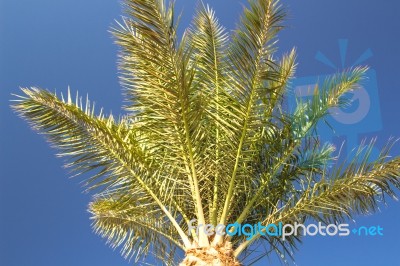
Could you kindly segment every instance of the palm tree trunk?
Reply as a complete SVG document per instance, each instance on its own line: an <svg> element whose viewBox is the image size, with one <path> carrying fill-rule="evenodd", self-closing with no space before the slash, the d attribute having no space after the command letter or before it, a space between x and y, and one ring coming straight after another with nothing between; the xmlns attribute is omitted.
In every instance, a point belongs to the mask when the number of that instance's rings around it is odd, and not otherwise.
<svg viewBox="0 0 400 266"><path fill-rule="evenodd" d="M183 261L178 266L242 266L233 254L232 244L229 241L222 246L212 247L213 246L207 247L203 247L188 249L186 252L186 256Z"/></svg>

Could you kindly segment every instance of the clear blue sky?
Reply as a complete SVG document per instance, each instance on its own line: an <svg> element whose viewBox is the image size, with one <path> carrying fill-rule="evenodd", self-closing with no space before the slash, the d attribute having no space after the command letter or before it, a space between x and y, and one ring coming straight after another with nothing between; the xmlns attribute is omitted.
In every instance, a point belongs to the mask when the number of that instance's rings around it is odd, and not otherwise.
<svg viewBox="0 0 400 266"><path fill-rule="evenodd" d="M69 0L0 0L0 227L0 266L85 266L89 265L106 266L111 265L116 266L131 265L117 253L104 244L104 240L92 233L88 214L86 210L90 195L81 194L80 178L68 180L68 170L61 168L62 160L54 157L55 151L49 148L43 137L33 133L24 121L18 118L9 110L10 93L18 93L18 86L39 86L50 90L65 91L68 85L95 100L98 106L102 106L116 114L121 112L122 98L117 76L116 60L117 48L107 30L121 14L119 1ZM314 59L318 50L327 56L338 69L342 68L338 39L348 39L348 47L343 66L350 66L369 48L373 54L366 62L376 73L376 85L371 85L369 113L364 120L347 126L339 125L341 132L347 135L338 137L335 141L349 140L352 144L365 137L379 136L378 145L382 145L390 136L400 137L399 101L400 97L400 81L399 76L400 48L400 2L395 0L378 1L350 0L322 1L318 0L286 0L285 4L289 6L290 18L287 22L289 27L281 35L280 46L282 52L296 45L299 55L298 77L316 76L332 73L336 70ZM389 201L389 207L372 216L357 218L357 225L379 225L384 227L384 237L306 238L296 255L296 263L300 266L351 266L393 266L398 265L398 246L400 218L400 202ZM233 29L243 1L213 0L211 4L227 28ZM185 9L180 26L187 26L193 14L194 0L177 0L177 10ZM256 265L269 265L267 259ZM398 145L393 154L400 154Z"/></svg>

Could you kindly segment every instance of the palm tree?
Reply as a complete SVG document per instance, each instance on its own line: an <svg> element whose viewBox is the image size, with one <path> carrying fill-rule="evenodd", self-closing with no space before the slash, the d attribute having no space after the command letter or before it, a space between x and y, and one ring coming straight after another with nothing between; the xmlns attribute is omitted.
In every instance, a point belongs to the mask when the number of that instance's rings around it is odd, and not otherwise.
<svg viewBox="0 0 400 266"><path fill-rule="evenodd" d="M192 24L178 42L176 34L177 28L174 18L174 6L161 0L124 0L126 16L112 31L121 50L119 63L123 87L127 102L127 114L118 119L95 111L94 105L88 100L83 104L78 94L72 99L70 90L64 98L38 88L22 88L24 95L17 98L12 107L57 148L77 175L91 173L86 183L88 190L93 191L94 197L89 206L95 232L106 238L112 247L121 247L124 256L141 260L151 251L166 264L174 264L179 249L185 251L185 258L179 265L236 265L260 243L264 243L285 258L289 257L302 235L292 235L283 240L260 231L250 238L243 235L216 234L217 228L210 234L204 230L195 230L190 224L235 225L229 229L232 234L240 224L289 224L310 222L339 223L355 215L373 212L386 195L395 197L393 188L400 186L400 158L389 158L389 152L394 142L390 142L375 161L369 158L374 142L361 145L352 159L346 163L335 161L333 144L320 143L316 132L318 121L323 121L330 108L346 105L343 95L357 88L367 68L357 67L326 80L310 101L299 101L297 108L291 112L285 108L285 98L296 67L294 50L278 59L275 55L277 34L282 28L285 13L277 0L252 0L244 11L237 29L229 36L210 8L200 4Z"/></svg>

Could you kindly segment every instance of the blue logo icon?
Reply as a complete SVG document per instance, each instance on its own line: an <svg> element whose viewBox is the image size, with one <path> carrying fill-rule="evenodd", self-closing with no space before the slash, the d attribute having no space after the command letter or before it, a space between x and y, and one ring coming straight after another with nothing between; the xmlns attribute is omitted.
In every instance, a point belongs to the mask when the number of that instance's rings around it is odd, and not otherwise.
<svg viewBox="0 0 400 266"><path fill-rule="evenodd" d="M322 142L328 141L335 143L338 138L344 138L346 150L342 151L342 153L346 152L347 156L351 154L353 148L358 147L363 138L359 134L376 132L382 130L382 123L379 99L379 92L377 82L376 72L372 67L367 71L365 80L360 84L360 88L345 96L350 100L351 104L345 108L332 108L329 112L330 114L326 120L330 126L323 123L318 124L318 133ZM339 41L339 46L341 66L339 67L329 59L321 52L318 52L314 58L335 71L330 75L324 74L297 78L292 81L293 87L294 97L291 97L288 102L290 110L294 110L296 106L296 99L306 100L313 96L315 86L323 83L325 79L347 68L353 67L362 64L372 56L372 52L369 48L363 53L358 58L354 63L347 65L346 61L348 42L345 38ZM372 152L377 154L377 151Z"/></svg>

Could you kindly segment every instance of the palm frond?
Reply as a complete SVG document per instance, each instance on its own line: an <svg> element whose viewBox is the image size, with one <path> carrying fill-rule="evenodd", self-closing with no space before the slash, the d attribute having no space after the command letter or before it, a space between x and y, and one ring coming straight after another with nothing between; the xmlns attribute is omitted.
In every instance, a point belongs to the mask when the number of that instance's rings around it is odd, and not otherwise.
<svg viewBox="0 0 400 266"><path fill-rule="evenodd" d="M229 183L221 216L219 223L225 223L229 214L233 196L235 192L235 188L239 190L243 187L239 184L248 178L245 177L252 174L244 167L240 167L254 158L254 146L262 136L263 130L267 127L274 127L273 123L265 123L266 120L261 118L260 112L263 113L265 109L268 109L262 100L268 91L263 85L263 80L268 81L278 81L282 78L279 72L273 71L269 71L267 76L266 69L273 69L275 63L272 59L272 55L275 48L275 38L277 33L282 27L281 22L285 16L277 1L263 1L250 1L250 9L245 8L241 21L241 25L236 31L232 38L232 45L229 47L228 54L230 65L230 87L229 85L230 93L233 97L233 102L226 107L226 115L222 118L232 122L228 141L231 147L227 153L230 157L230 173L228 177ZM244 182L244 186L249 185Z"/></svg>
<svg viewBox="0 0 400 266"><path fill-rule="evenodd" d="M386 194L396 199L393 187L400 189L400 158L389 159L388 155L394 143L389 143L376 160L371 160L370 156L375 142L373 141L367 145L362 144L353 158L350 163L343 162L330 171L325 171L322 175L321 180L317 181L310 180L306 186L296 191L290 190L291 197L285 202L282 197L275 201L275 210L263 220L263 224L279 223L280 222L293 224L295 222L303 223L306 219L326 223L338 223L356 214L368 214L375 211L379 202L384 202ZM235 252L238 256L247 246L260 237L259 234L252 239L241 243Z"/></svg>
<svg viewBox="0 0 400 266"><path fill-rule="evenodd" d="M121 252L127 258L134 258L136 264L150 252L161 255L165 258L174 259L176 247L184 251L184 248L178 240L179 236L158 205L150 203L151 199L139 191L131 190L129 194L121 195L113 195L98 197L90 204L89 210L92 214L93 226L96 233L107 239L107 242L114 248L121 246Z"/></svg>
<svg viewBox="0 0 400 266"><path fill-rule="evenodd" d="M300 172L302 166L298 163L291 162L291 158L295 156L299 149L304 150L310 138L314 139L313 131L316 127L319 121L327 115L330 108L338 106L342 106L347 103L343 99L344 94L356 89L367 68L358 67L353 70L339 74L325 81L323 89L319 90L316 88L317 93L309 102L300 103L292 116L285 119L292 122L285 122L282 128L265 137L264 148L261 148L261 160L257 160L259 165L265 165L262 172L260 173L261 177L260 183L252 194L251 198L247 202L245 207L238 219L238 222L243 222L247 217L257 201L258 202L262 199L267 187L270 186L274 179L287 180L285 170L288 168L283 166L289 166L295 171L291 174ZM294 176L290 174L288 177Z"/></svg>
<svg viewBox="0 0 400 266"><path fill-rule="evenodd" d="M201 169L197 167L204 164L197 163L199 149L193 143L202 136L196 133L200 118L199 112L193 108L190 100L192 96L194 72L189 63L190 57L185 51L186 43L185 39L178 45L176 40L173 5L166 9L164 1L150 0L144 1L132 0L126 2L126 11L130 18L124 18L124 25L120 24L119 28L113 31L117 39L117 43L123 47L121 68L123 72L123 82L128 88L129 99L134 103L128 108L139 120L149 137L148 142L155 149L160 149L158 153L163 154L163 159L168 161L168 165L181 165L180 174L187 177L186 183L190 188L194 204L196 216L200 222L205 223L202 200L201 202L199 183ZM207 241L206 237L200 234L200 241L204 245Z"/></svg>
<svg viewBox="0 0 400 266"><path fill-rule="evenodd" d="M170 221L186 245L190 245L188 238L167 206L171 206L175 210L182 210L176 200L171 198L168 190L163 190L159 188L168 181L163 179L160 173L163 167L151 168L151 164L154 160L143 151L141 146L135 138L135 131L128 127L129 123L122 119L119 123L115 122L112 116L106 118L101 114L96 118L88 100L85 107L83 107L78 96L75 105L71 99L69 90L67 101L61 100L47 91L34 88L32 89L22 89L26 96L21 96L13 106L16 111L30 122L32 127L44 134L53 146L61 151L58 155L68 157L67 167L71 167L78 174L94 171L94 175L88 179L87 185L93 188L102 187L104 192L117 191L124 193L130 193L127 187L133 187L145 194L152 203L157 204Z"/></svg>
<svg viewBox="0 0 400 266"><path fill-rule="evenodd" d="M331 108L336 107L345 107L349 103L343 96L347 93L351 92L357 89L362 81L368 68L364 67L356 67L327 79L324 82L320 90L318 87L314 88L315 94L311 101L302 102L300 99L293 116L292 131L296 138L302 139L316 126L318 122L326 116Z"/></svg>
<svg viewBox="0 0 400 266"><path fill-rule="evenodd" d="M201 4L199 7L192 26L187 33L189 42L187 49L190 51L192 64L196 70L193 85L195 88L195 92L192 97L193 106L200 114L200 125L193 127L196 131L192 134L202 136L195 139L198 156L204 159L197 161L197 169L202 169L203 174L201 175L202 185L207 187L212 186L214 190L201 191L205 200L204 205L210 208L204 210L209 212L210 219L215 226L219 215L220 215L218 205L222 204L222 199L218 196L221 192L221 184L225 180L220 178L223 170L225 161L220 159L224 146L222 125L219 122L220 109L230 100L229 95L226 90L227 84L227 70L226 49L228 37L224 29L219 23L213 10ZM210 195L203 195L208 192Z"/></svg>

